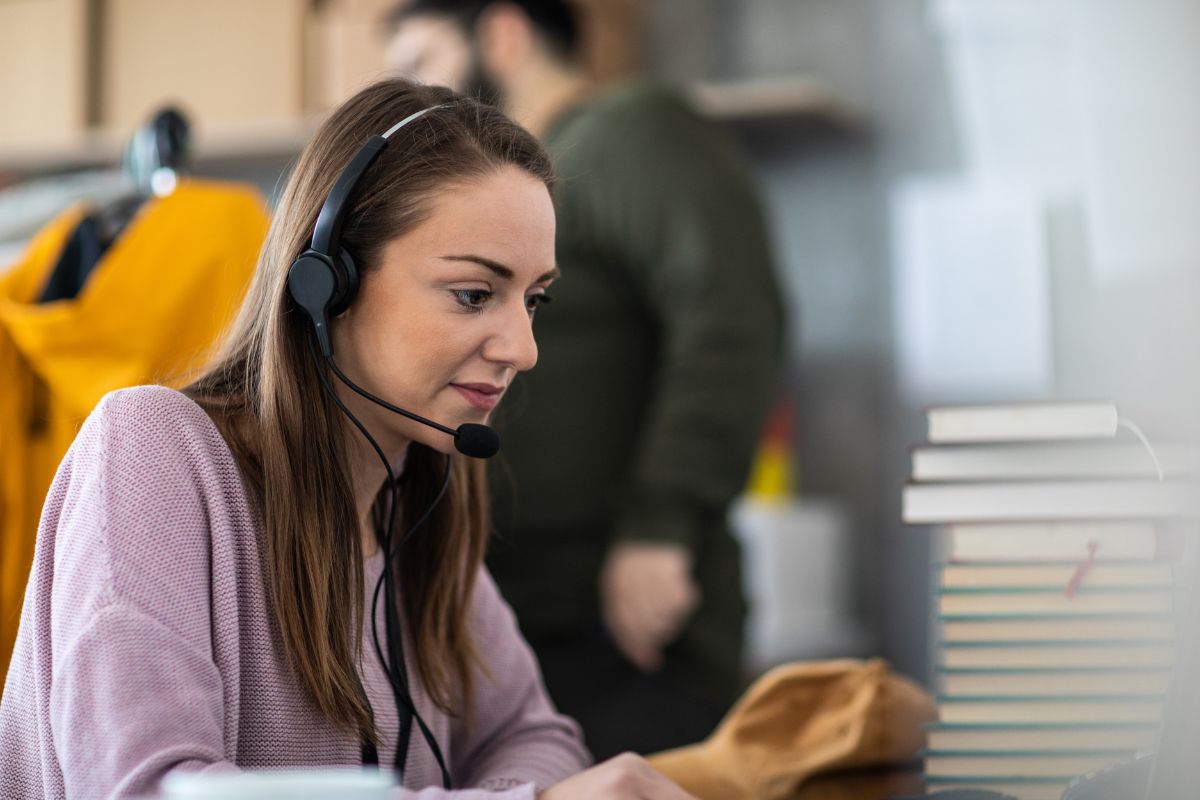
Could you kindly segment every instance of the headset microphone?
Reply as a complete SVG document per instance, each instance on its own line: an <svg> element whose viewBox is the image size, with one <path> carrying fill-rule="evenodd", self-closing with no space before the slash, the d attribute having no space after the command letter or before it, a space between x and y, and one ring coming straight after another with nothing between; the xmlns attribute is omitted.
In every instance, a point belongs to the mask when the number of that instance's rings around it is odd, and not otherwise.
<svg viewBox="0 0 1200 800"><path fill-rule="evenodd" d="M495 430L486 425L471 423L465 423L458 428L455 443L457 449L465 455L477 458L489 458L495 455L499 450L500 445L499 438Z"/></svg>
<svg viewBox="0 0 1200 800"><path fill-rule="evenodd" d="M343 373L331 357L326 357L326 361L340 381L356 393L388 410L447 434L454 438L456 449L462 454L476 458L490 458L499 451L500 444L498 435L493 429L485 425L472 423L465 423L454 429L431 420L381 399L358 386Z"/></svg>

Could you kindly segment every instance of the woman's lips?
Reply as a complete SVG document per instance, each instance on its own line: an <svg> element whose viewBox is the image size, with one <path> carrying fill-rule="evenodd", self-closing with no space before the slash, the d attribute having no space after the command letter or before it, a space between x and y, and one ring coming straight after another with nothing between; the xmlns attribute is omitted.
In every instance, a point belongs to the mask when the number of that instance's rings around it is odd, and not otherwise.
<svg viewBox="0 0 1200 800"><path fill-rule="evenodd" d="M504 388L485 384L451 384L471 405L481 410L490 411L498 404L504 392Z"/></svg>

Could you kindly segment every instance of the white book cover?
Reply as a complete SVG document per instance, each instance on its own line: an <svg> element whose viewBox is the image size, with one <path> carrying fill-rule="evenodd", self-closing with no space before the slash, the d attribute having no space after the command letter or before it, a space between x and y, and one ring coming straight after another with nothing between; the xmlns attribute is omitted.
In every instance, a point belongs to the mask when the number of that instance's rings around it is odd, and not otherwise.
<svg viewBox="0 0 1200 800"><path fill-rule="evenodd" d="M975 725L937 723L927 729L927 747L932 750L951 751L971 751L1028 752L1032 750L1047 752L1075 751L1083 749L1109 749L1148 750L1154 748L1158 734L1158 726L1150 723L1076 724L1047 725L1043 724L979 724Z"/></svg>
<svg viewBox="0 0 1200 800"><path fill-rule="evenodd" d="M992 643L1017 641L1030 642L1094 642L1098 641L1119 642L1173 641L1176 630L1171 616L1117 615L1108 617L1032 617L1011 619L992 617L939 620L941 640L945 643Z"/></svg>
<svg viewBox="0 0 1200 800"><path fill-rule="evenodd" d="M1132 480L1111 480L1046 481L1042 482L909 484L903 489L902 514L904 522L919 524L962 522L1164 518L1200 516L1200 499L1197 485L1189 481Z"/></svg>
<svg viewBox="0 0 1200 800"><path fill-rule="evenodd" d="M1168 669L1084 670L976 670L941 668L938 673L938 683L941 693L952 696L1029 697L1081 696L1112 697L1124 695L1152 696L1165 696L1171 675Z"/></svg>
<svg viewBox="0 0 1200 800"><path fill-rule="evenodd" d="M1116 760L1131 756L1133 751L1121 750L1078 751L1067 754L1056 753L1016 754L987 752L967 754L927 750L924 759L924 773L930 777L949 776L961 779L975 776L997 779L1007 778L1028 779L1038 777L1052 777L1061 779L1063 791L1073 777L1102 768Z"/></svg>
<svg viewBox="0 0 1200 800"><path fill-rule="evenodd" d="M1080 591L1070 595L1064 591L992 590L942 591L937 598L937 610L943 619L958 618L1044 616L1109 616L1115 614L1165 614L1171 612L1173 605L1170 590L1111 590L1099 589Z"/></svg>
<svg viewBox="0 0 1200 800"><path fill-rule="evenodd" d="M1154 456L1139 442L1118 443L1019 444L917 447L912 452L912 480L916 482L937 482L1090 478L1123 478L1128 477L1157 478L1156 456L1165 476L1195 475L1200 461L1196 448L1176 443L1154 445Z"/></svg>
<svg viewBox="0 0 1200 800"><path fill-rule="evenodd" d="M929 441L934 444L979 442L1061 440L1111 438L1117 433L1118 413L1115 405L1107 402L1085 403L1049 403L936 407L927 411Z"/></svg>
<svg viewBox="0 0 1200 800"><path fill-rule="evenodd" d="M1081 723L1107 724L1156 723L1162 719L1162 699L1132 698L1088 698L1082 699L1060 698L953 698L944 696L937 699L941 723L958 724L1058 724Z"/></svg>
<svg viewBox="0 0 1200 800"><path fill-rule="evenodd" d="M945 563L937 566L938 584L944 589L984 589L1002 587L1055 588L1062 589L1078 578L1079 552L1086 552L1087 539L1081 541L1081 548L1061 559L1014 560L1010 557L999 561L989 558L979 563ZM1170 586L1173 578L1171 564L1138 560L1124 561L1107 559L1091 565L1079 584L1084 587L1124 587L1133 588ZM986 530L996 528L1015 527L1022 532L1023 526L988 525L980 527ZM1150 526L1146 526L1149 540L1153 543L1154 533Z"/></svg>
<svg viewBox="0 0 1200 800"><path fill-rule="evenodd" d="M1166 668L1174 663L1174 648L1171 642L1061 642L1037 643L1015 641L984 644L943 643L939 653L939 665L949 668L986 669L1118 668Z"/></svg>
<svg viewBox="0 0 1200 800"><path fill-rule="evenodd" d="M1044 561L1063 560L1077 563L1091 556L1096 561L1132 560L1141 561L1153 559L1159 551L1158 534L1153 523L1145 521L1119 521L1097 520L1086 521L949 524L946 529L950 560L958 562L1003 561Z"/></svg>

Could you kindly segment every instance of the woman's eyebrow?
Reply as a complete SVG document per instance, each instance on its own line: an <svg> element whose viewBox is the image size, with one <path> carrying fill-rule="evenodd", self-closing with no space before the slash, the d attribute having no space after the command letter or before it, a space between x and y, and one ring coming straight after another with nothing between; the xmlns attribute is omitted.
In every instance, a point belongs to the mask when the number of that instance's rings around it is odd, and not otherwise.
<svg viewBox="0 0 1200 800"><path fill-rule="evenodd" d="M515 272L509 267L497 261L481 256L469 254L461 255L445 255L440 257L445 260L456 261L465 261L478 264L488 269L503 279L512 281L515 277ZM538 277L535 283L540 283L556 279L562 274L557 266Z"/></svg>

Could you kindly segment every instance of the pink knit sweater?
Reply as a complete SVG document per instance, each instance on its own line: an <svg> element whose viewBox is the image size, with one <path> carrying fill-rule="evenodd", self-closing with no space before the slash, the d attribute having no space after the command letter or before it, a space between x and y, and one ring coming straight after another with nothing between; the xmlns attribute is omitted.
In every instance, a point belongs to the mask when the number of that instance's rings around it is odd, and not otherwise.
<svg viewBox="0 0 1200 800"><path fill-rule="evenodd" d="M17 642L0 706L0 798L127 797L152 795L166 772L360 764L360 743L355 736L331 725L317 710L283 657L270 615L260 565L262 536L231 452L208 416L187 397L168 388L147 386L111 393L94 410L62 463L45 504ZM440 779L427 745L414 728L404 785L396 797L529 800L539 791L588 765L576 724L555 712L546 696L534 658L488 574L478 575L469 621L489 671L478 674L473 714L465 718L440 714L417 679L413 681L414 701L438 739L457 790L439 789ZM389 688L369 653L369 636L359 670L382 729L381 763L390 764L397 718ZM376 575L380 564L366 564L367 576ZM416 663L408 658L409 674L418 677Z"/></svg>

